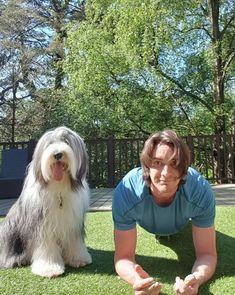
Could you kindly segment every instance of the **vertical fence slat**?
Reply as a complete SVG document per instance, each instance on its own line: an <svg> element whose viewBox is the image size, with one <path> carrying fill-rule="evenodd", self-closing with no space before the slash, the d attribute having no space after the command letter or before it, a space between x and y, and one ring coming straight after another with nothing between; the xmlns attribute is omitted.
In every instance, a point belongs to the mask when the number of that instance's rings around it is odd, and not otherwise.
<svg viewBox="0 0 235 295"><path fill-rule="evenodd" d="M115 141L113 136L110 136L108 139L108 149L107 147L108 155L107 153L108 161L108 187L114 187L115 185L115 145L114 141Z"/></svg>

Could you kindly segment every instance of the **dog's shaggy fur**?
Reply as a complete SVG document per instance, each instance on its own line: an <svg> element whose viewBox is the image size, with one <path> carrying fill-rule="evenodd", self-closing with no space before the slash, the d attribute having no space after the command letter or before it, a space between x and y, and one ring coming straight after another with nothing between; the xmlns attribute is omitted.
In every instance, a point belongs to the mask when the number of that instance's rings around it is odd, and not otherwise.
<svg viewBox="0 0 235 295"><path fill-rule="evenodd" d="M59 127L45 133L41 138L36 146L32 161L29 166L22 192L18 200L12 207L4 220L0 225L0 267L9 268L31 264L32 272L43 277L53 277L63 274L65 265L69 265L73 267L78 267L83 266L92 262L91 257L87 250L84 240L85 231L84 226L85 215L88 209L90 195L88 185L86 181L86 176L88 164L84 142L78 134L66 127Z"/></svg>

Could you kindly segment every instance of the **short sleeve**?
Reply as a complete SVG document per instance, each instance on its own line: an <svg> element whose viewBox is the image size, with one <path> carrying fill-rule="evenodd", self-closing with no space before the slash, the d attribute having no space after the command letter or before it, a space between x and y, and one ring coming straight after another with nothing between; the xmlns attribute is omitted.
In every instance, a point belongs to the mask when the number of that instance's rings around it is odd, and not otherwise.
<svg viewBox="0 0 235 295"><path fill-rule="evenodd" d="M125 184L122 180L118 185L114 191L113 195L112 204L112 214L114 226L115 229L122 230L128 230L136 227L136 221L129 213L128 215L130 204L130 194L131 194L130 190L125 187Z"/></svg>
<svg viewBox="0 0 235 295"><path fill-rule="evenodd" d="M206 189L203 195L203 201L201 205L200 203L200 209L195 217L192 218L192 221L193 225L203 228L209 227L213 225L214 225L215 215L215 200L214 193L212 189L208 183L207 188L207 189Z"/></svg>

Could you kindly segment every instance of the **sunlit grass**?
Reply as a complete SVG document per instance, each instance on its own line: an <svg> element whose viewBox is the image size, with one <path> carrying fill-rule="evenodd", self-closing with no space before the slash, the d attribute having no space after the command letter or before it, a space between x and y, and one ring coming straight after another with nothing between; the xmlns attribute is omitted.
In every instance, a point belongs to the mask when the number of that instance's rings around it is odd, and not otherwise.
<svg viewBox="0 0 235 295"><path fill-rule="evenodd" d="M113 254L114 252L112 218L110 212L100 213L91 213L87 214L86 227L87 236L86 241L93 258L93 263L83 268L77 269L67 267L64 275L60 277L52 279L41 278L32 274L30 267L18 268L8 270L0 269L0 295L25 295L32 294L39 295L70 294L125 295L132 294L132 288L118 278L115 273L113 263ZM172 237L169 242L167 239L156 240L154 236L139 228L138 229L137 262L141 264L149 273L160 281L163 285L161 294L174 294L172 287L176 275L183 277L189 273L194 260L194 253L191 235L191 228L189 224L182 232ZM218 295L225 294L232 295L234 291L235 281L235 207L217 207L216 227L217 231L217 243L219 258L217 272L213 279L200 289L200 294L205 295L213 294Z"/></svg>

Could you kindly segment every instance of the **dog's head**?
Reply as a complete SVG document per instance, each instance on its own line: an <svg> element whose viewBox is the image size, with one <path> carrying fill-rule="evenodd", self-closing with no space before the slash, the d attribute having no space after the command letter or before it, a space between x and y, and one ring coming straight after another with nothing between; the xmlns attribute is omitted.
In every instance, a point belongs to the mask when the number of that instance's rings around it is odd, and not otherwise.
<svg viewBox="0 0 235 295"><path fill-rule="evenodd" d="M46 185L48 183L53 180L58 182L63 181L64 178L69 176L71 183L72 187L74 188L81 184L83 179L86 177L88 166L88 159L84 143L81 137L77 133L66 127L59 127L45 133L39 140L34 152L33 159L32 163L34 172L36 178L42 185Z"/></svg>

